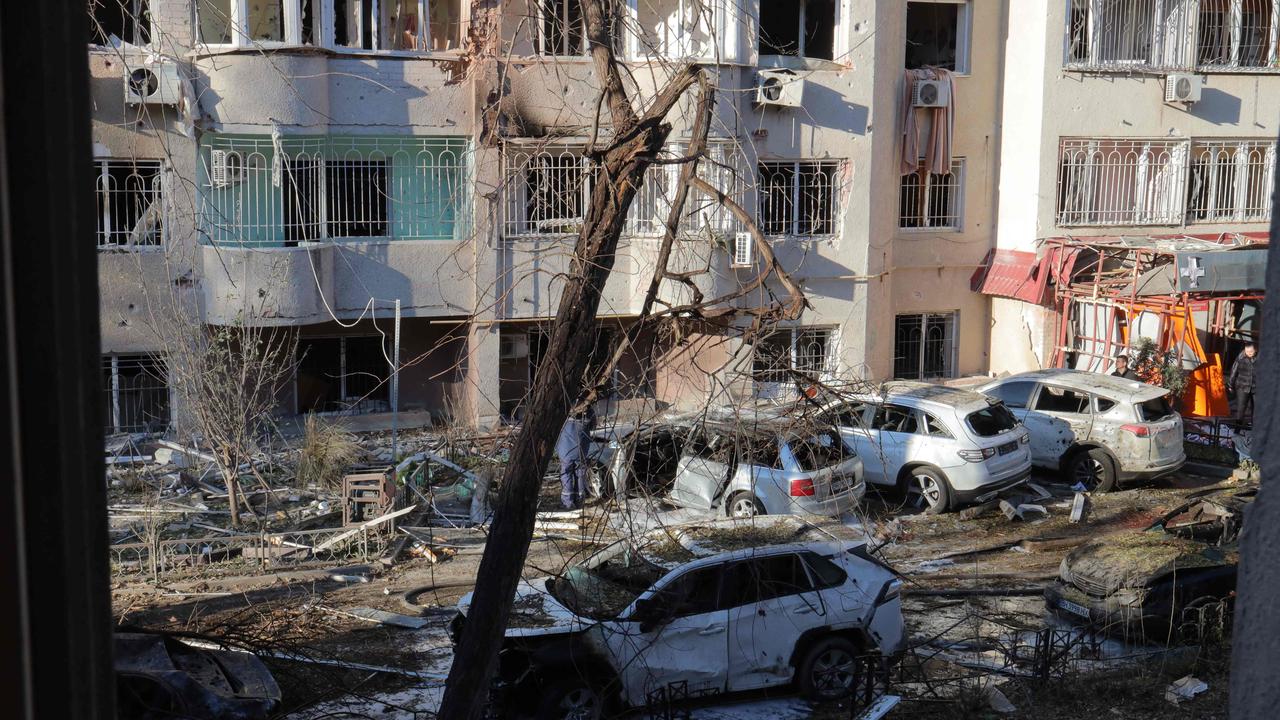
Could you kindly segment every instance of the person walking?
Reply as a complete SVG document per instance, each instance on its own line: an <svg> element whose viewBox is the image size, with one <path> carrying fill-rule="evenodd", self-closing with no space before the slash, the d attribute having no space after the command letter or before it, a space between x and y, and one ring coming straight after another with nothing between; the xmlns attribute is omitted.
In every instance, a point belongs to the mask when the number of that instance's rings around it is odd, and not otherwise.
<svg viewBox="0 0 1280 720"><path fill-rule="evenodd" d="M1227 381L1228 392L1234 396L1236 401L1235 418L1240 426L1251 425L1254 406L1254 395L1256 387L1256 375L1257 349L1253 343L1248 343L1233 365Z"/></svg>
<svg viewBox="0 0 1280 720"><path fill-rule="evenodd" d="M1129 359L1126 354L1121 353L1116 356L1114 361L1115 369L1110 375L1126 379L1141 380L1133 369L1129 367Z"/></svg>
<svg viewBox="0 0 1280 720"><path fill-rule="evenodd" d="M556 443L556 451L560 461L561 497L562 507L567 510L580 508L585 498L587 489L587 465L591 430L595 415L588 408L578 413L572 414L566 419Z"/></svg>

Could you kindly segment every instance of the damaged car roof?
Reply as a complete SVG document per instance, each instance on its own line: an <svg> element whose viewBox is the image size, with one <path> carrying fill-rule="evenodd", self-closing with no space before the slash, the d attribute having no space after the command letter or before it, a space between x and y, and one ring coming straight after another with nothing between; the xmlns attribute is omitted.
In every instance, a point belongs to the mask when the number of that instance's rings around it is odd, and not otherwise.
<svg viewBox="0 0 1280 720"><path fill-rule="evenodd" d="M1059 383L1077 388L1100 393L1119 401L1144 401L1164 396L1170 393L1167 389L1132 380L1110 375L1066 368L1052 368L1041 370L1031 371L1001 378L997 382L1013 379L1022 380L1034 380Z"/></svg>
<svg viewBox="0 0 1280 720"><path fill-rule="evenodd" d="M659 528L648 532L637 543L637 548L644 557L657 565L669 568L693 560L720 554L768 547L798 545L830 545L864 539L860 537L839 537L832 532L797 517L780 515L741 519L735 518Z"/></svg>

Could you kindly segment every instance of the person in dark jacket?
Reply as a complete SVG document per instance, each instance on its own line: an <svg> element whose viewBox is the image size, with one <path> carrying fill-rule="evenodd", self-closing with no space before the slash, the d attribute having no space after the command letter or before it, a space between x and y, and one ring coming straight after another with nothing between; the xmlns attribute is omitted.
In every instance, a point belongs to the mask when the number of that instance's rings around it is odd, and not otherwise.
<svg viewBox="0 0 1280 720"><path fill-rule="evenodd" d="M1228 392L1234 395L1236 400L1236 407L1235 418L1240 425L1251 424L1257 378L1256 373L1257 351L1256 346L1251 343L1246 345L1243 351L1237 358L1233 365L1227 381Z"/></svg>
<svg viewBox="0 0 1280 720"><path fill-rule="evenodd" d="M1129 359L1126 354L1120 353L1115 358L1115 368L1111 375L1126 379L1137 380L1141 380L1133 369L1129 367Z"/></svg>
<svg viewBox="0 0 1280 720"><path fill-rule="evenodd" d="M589 409L572 415L566 419L556 443L556 451L560 460L561 496L562 507L567 510L575 509L581 506L585 498L587 489L587 464L591 430L594 423L594 413Z"/></svg>

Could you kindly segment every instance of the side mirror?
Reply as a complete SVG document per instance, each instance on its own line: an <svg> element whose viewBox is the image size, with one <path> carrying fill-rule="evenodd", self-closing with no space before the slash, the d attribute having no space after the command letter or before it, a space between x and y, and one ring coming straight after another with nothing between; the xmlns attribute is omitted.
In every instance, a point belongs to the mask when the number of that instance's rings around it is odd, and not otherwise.
<svg viewBox="0 0 1280 720"><path fill-rule="evenodd" d="M644 598L637 601L631 620L640 622L639 628L642 633L647 633L665 624L669 619L658 604L651 598Z"/></svg>

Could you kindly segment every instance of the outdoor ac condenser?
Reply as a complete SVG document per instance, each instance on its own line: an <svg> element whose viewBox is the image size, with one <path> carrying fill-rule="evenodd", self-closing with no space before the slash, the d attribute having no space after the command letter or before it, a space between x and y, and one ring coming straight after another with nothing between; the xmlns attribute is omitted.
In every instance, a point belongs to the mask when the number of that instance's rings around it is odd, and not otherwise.
<svg viewBox="0 0 1280 720"><path fill-rule="evenodd" d="M162 61L130 68L126 66L123 78L124 101L129 105L158 104L176 105L181 97L180 78L177 63Z"/></svg>
<svg viewBox="0 0 1280 720"><path fill-rule="evenodd" d="M912 89L912 107L946 107L949 103L949 85L942 80L916 80Z"/></svg>
<svg viewBox="0 0 1280 720"><path fill-rule="evenodd" d="M802 105L805 81L797 76L793 71L783 69L781 70L759 70L757 76L755 101L757 105L781 107L798 107Z"/></svg>
<svg viewBox="0 0 1280 720"><path fill-rule="evenodd" d="M1203 77L1199 75L1186 73L1174 73L1166 76L1165 87L1165 103L1194 103L1200 101L1203 82Z"/></svg>

